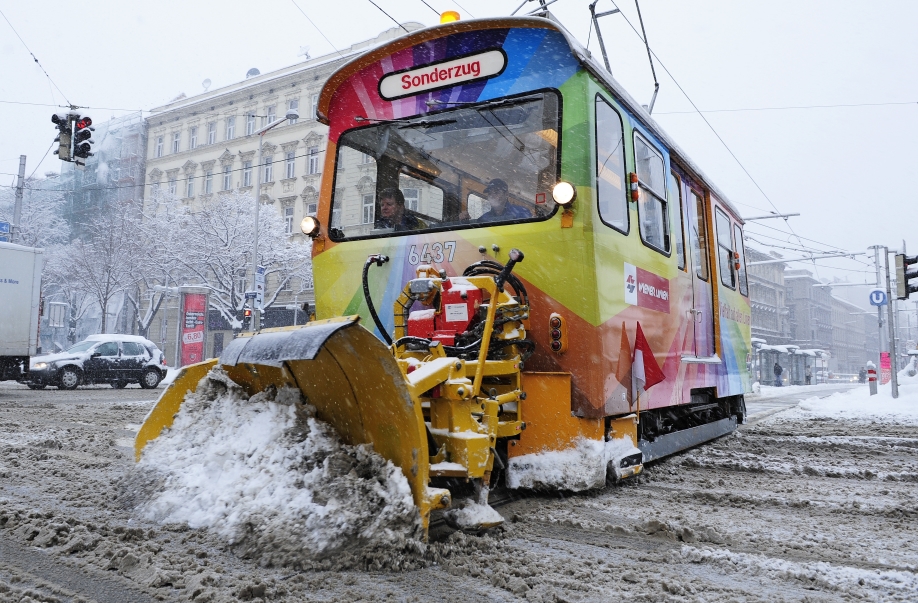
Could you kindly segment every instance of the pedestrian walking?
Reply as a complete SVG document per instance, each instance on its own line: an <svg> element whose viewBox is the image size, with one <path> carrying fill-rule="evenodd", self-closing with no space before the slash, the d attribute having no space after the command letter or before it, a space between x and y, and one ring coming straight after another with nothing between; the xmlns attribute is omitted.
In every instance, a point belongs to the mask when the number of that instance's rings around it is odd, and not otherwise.
<svg viewBox="0 0 918 603"><path fill-rule="evenodd" d="M811 385L812 374L811 367L807 366L805 370L805 384L807 385Z"/></svg>
<svg viewBox="0 0 918 603"><path fill-rule="evenodd" d="M782 386L781 376L783 372L783 369L780 364L776 362L773 370L775 378L775 386L778 387Z"/></svg>

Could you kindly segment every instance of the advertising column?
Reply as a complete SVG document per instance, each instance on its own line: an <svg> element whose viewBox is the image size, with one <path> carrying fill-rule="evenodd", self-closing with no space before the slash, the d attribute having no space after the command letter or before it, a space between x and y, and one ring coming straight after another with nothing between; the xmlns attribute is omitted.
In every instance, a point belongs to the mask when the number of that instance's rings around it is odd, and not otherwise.
<svg viewBox="0 0 918 603"><path fill-rule="evenodd" d="M203 361L205 357L205 346L206 342L208 294L201 292L181 292L181 303L179 349L179 358L180 366L185 366Z"/></svg>

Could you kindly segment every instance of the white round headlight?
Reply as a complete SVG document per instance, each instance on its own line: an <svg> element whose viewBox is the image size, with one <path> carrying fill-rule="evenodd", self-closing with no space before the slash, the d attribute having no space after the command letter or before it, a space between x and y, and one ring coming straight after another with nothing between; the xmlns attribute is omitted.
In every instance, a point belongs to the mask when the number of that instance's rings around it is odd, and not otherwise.
<svg viewBox="0 0 918 603"><path fill-rule="evenodd" d="M552 191L552 195L555 202L560 205L565 206L573 202L576 196L576 191L572 184L562 180L555 185Z"/></svg>
<svg viewBox="0 0 918 603"><path fill-rule="evenodd" d="M312 238L315 238L320 233L320 223L314 216L305 216L301 222L301 229L303 233Z"/></svg>

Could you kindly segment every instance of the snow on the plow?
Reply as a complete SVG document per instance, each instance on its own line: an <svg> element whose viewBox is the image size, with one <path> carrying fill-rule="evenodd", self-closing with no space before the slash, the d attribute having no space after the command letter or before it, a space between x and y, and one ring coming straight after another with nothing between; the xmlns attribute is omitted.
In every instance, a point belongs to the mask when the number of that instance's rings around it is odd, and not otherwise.
<svg viewBox="0 0 918 603"><path fill-rule="evenodd" d="M511 488L544 489L554 489L580 491L603 487L606 482L608 464L627 455L641 453L627 437L604 442L580 437L576 442L575 446L564 450L543 452L519 456L509 459L507 474L507 485Z"/></svg>
<svg viewBox="0 0 918 603"><path fill-rule="evenodd" d="M200 382L196 393L188 395L171 428L147 446L131 480L132 497L143 518L163 523L181 523L214 531L231 544L238 554L272 565L298 565L329 552L359 554L375 550L419 550L423 531L408 483L399 469L365 446L345 446L331 427L315 418L315 409L304 401L299 390L290 388L260 392L250 398L217 367Z"/></svg>

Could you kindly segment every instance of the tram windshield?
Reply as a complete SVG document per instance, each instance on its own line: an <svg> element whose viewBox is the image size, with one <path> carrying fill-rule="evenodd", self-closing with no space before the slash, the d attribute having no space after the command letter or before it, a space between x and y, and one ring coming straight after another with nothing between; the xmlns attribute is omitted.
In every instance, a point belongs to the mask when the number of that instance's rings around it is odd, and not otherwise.
<svg viewBox="0 0 918 603"><path fill-rule="evenodd" d="M395 235L538 220L548 217L556 208L550 192L559 177L559 94L549 91L467 105L443 103L444 111L406 119L368 120L371 125L346 132L339 139L332 207L330 237L337 240Z"/></svg>

